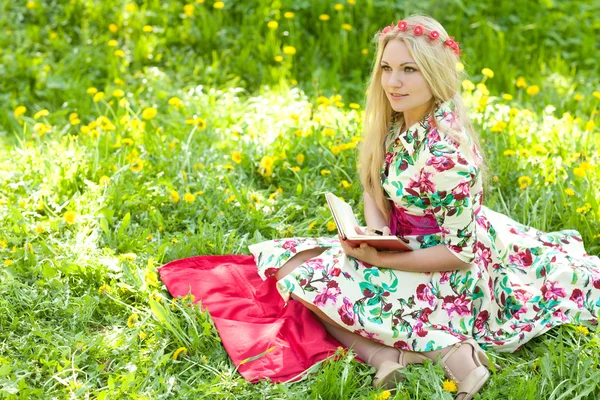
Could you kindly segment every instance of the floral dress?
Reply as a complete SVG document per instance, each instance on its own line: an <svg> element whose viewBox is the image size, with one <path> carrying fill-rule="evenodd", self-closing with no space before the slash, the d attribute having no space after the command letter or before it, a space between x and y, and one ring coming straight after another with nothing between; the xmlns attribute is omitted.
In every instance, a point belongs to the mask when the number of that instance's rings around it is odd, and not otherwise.
<svg viewBox="0 0 600 400"><path fill-rule="evenodd" d="M271 276L295 254L313 248L325 248L323 253L305 262L277 283L279 291L286 300L292 293L317 307L340 325L351 331L384 344L411 351L428 351L443 348L473 336L483 347L501 351L515 351L527 341L562 323L597 323L600 306L600 258L586 254L580 234L575 229L546 233L521 224L482 205L481 157L465 131L457 126L454 104L450 101L437 106L432 112L401 134L393 122L385 142L387 151L381 174L382 186L393 207L389 229L415 250L443 244L457 257L471 265L461 270L442 272L408 272L382 268L364 263L345 254L337 238L292 238L269 240L248 247L255 258L260 276L264 279ZM445 133L454 128L455 134Z"/></svg>

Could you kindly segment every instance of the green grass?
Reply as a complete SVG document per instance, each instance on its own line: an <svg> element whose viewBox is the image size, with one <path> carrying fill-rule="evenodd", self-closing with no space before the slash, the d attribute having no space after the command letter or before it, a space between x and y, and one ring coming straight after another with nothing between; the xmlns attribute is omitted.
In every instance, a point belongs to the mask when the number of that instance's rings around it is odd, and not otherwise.
<svg viewBox="0 0 600 400"><path fill-rule="evenodd" d="M423 12L439 19L465 50L464 62L473 82L487 85L463 93L482 137L493 174L485 205L541 230L578 229L590 254L600 255L600 143L598 111L600 85L595 44L600 28L597 5L591 2L486 3L430 2L392 5L360 0L335 12L333 2L226 2L223 10L214 10L211 3L194 3L194 18L184 17L183 3L150 1L126 11L125 2L37 2L32 10L23 3L0 3L0 146L0 398L182 398L374 399L379 394L371 389L372 370L348 356L316 365L306 379L295 384L245 383L223 349L209 316L185 300L172 301L157 277L156 267L175 259L203 254L248 254L247 245L274 237L335 235L322 193L334 191L360 210L361 188L357 179L355 146L362 128L362 110L348 107L352 102L363 106L363 90L373 52L369 39L380 27L411 12ZM482 399L596 399L600 393L599 336L593 328L588 336L568 324L535 339L516 354L489 353L503 369L494 372L481 394ZM452 399L442 388L443 372L439 366L411 367L395 398ZM514 85L519 76L542 89L536 96ZM106 95L96 103L87 91L92 86ZM158 114L145 120L141 113L152 106ZM298 49L294 56L282 54L284 44ZM479 71L486 66L495 72L490 80ZM22 116L13 115L19 105L28 107ZM266 25L272 19L280 23L273 32ZM112 93L122 89L127 105ZM324 12L332 17L325 23L317 18ZM282 16L287 10L296 13L290 20ZM354 30L343 31L340 24L349 23ZM153 32L142 32L145 24L153 25ZM116 48L125 51L125 57L114 56ZM44 108L49 115L33 119ZM272 175L263 168L272 161ZM181 346L188 351L172 357Z"/></svg>

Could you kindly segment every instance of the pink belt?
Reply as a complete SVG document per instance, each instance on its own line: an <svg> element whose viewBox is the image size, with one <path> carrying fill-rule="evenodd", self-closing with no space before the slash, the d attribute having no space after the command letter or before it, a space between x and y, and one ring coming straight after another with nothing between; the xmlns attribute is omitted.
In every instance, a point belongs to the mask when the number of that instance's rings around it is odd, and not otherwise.
<svg viewBox="0 0 600 400"><path fill-rule="evenodd" d="M398 207L392 203L392 210L389 227L392 235L402 236L411 235L427 235L442 232L434 216L417 216L406 213L404 209ZM475 212L476 216L481 209L481 205Z"/></svg>

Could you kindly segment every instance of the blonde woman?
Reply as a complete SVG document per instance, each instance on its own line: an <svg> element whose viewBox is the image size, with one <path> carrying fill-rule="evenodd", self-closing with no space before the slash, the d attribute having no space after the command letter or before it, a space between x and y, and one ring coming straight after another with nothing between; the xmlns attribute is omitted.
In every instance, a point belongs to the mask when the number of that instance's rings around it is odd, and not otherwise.
<svg viewBox="0 0 600 400"><path fill-rule="evenodd" d="M320 318L328 332L378 370L373 381L376 387L394 388L407 364L431 359L441 364L458 388L457 399L470 399L488 380L488 357L479 345L499 351L515 351L524 343L554 326L567 322L596 322L600 300L600 259L586 254L579 232L573 230L545 233L523 225L482 205L485 166L477 135L470 123L458 89L462 80L455 67L460 58L459 45L434 18L423 16L411 16L378 32L376 57L367 92L363 140L360 151L360 176L364 191L364 213L367 226L401 238L414 250L407 252L380 252L365 244L355 248L339 238L296 238L272 240L250 246L262 278L275 275L281 296L300 301Z"/></svg>

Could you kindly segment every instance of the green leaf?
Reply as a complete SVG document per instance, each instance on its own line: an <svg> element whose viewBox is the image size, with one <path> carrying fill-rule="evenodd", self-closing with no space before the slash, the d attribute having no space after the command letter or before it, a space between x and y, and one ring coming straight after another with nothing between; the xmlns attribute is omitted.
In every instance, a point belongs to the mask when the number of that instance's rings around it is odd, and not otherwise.
<svg viewBox="0 0 600 400"><path fill-rule="evenodd" d="M124 216L124 217L117 233L117 237L121 237L124 233L127 228L130 224L131 216L129 212Z"/></svg>

